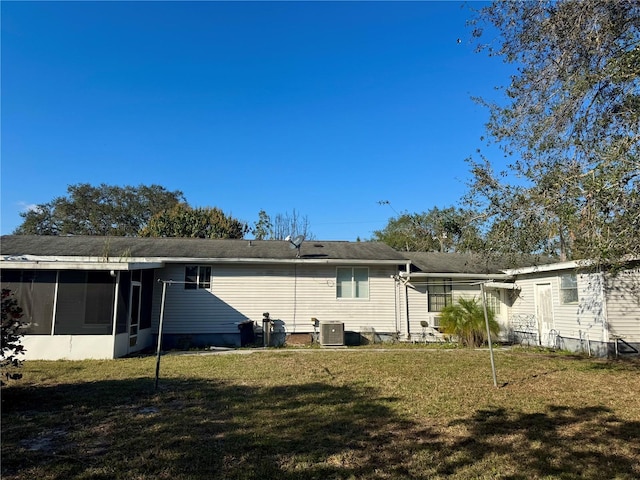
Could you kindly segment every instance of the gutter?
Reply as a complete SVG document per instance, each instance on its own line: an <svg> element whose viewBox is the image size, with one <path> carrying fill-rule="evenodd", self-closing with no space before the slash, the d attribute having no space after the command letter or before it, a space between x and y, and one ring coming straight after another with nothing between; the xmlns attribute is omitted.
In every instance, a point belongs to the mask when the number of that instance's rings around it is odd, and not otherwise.
<svg viewBox="0 0 640 480"><path fill-rule="evenodd" d="M515 283L497 282L487 282L483 284L486 289L500 289L515 290L519 290L522 288Z"/></svg>
<svg viewBox="0 0 640 480"><path fill-rule="evenodd" d="M396 266L403 263L404 259L361 259L339 258L297 258L249 258L245 257L223 258L189 257L100 257L45 256L21 255L3 256L0 263L5 268L28 268L28 264L39 264L43 269L45 264L55 264L57 268L68 265L84 264L94 266L99 269L98 265L109 265L109 269L114 269L114 265L121 265L117 269L127 269L126 265L138 264L142 268L158 268L166 264L230 264L319 264L342 265L346 264L353 265L391 265Z"/></svg>
<svg viewBox="0 0 640 480"><path fill-rule="evenodd" d="M32 270L36 269L47 270L76 270L117 271L126 271L148 269L160 268L164 267L164 263L160 262L108 262L102 261L98 262L76 261L56 261L37 259L19 261L7 261L5 260L0 262L0 268L5 269L13 269Z"/></svg>
<svg viewBox="0 0 640 480"><path fill-rule="evenodd" d="M419 278L440 278L471 279L494 280L505 280L514 279L513 275L507 274L484 274L462 273L443 273L421 272L417 272L409 273L400 271L399 276L404 279Z"/></svg>

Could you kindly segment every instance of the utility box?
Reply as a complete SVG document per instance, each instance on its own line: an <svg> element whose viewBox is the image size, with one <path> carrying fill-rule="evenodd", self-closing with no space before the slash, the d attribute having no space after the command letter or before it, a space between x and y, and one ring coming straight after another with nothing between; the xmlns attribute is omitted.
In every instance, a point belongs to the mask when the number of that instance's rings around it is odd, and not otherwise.
<svg viewBox="0 0 640 480"><path fill-rule="evenodd" d="M342 322L334 321L327 321L325 322L320 322L319 327L319 344L325 346L344 346L344 325Z"/></svg>

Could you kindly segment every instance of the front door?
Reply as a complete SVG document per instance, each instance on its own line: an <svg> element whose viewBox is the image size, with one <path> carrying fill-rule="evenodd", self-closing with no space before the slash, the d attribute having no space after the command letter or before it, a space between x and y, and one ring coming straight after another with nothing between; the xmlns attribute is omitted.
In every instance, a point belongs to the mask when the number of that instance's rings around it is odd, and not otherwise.
<svg viewBox="0 0 640 480"><path fill-rule="evenodd" d="M140 321L141 288L141 283L138 281L132 281L131 294L129 322L129 345L130 349L136 346L138 341L138 333Z"/></svg>
<svg viewBox="0 0 640 480"><path fill-rule="evenodd" d="M538 324L539 342L540 346L553 347L552 343L554 340L550 332L554 329L552 298L552 290L550 282L543 284L535 284L535 303L537 323Z"/></svg>

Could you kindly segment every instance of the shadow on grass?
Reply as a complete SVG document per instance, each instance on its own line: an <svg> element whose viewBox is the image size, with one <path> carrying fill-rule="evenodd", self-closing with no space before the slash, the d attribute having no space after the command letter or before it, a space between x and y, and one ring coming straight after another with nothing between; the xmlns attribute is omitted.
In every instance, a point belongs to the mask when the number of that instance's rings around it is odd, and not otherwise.
<svg viewBox="0 0 640 480"><path fill-rule="evenodd" d="M397 398L381 397L376 389L359 386L337 386L319 382L288 386L259 387L198 380L162 380L160 392L154 392L152 382L148 378L40 387L13 387L3 392L2 477L6 479L46 478L61 479L169 478L174 479L323 479L442 478L446 477L479 478L489 467L494 469L487 478L531 478L557 475L566 478L634 478L640 474L637 463L640 422L622 423L603 407L573 409L550 406L546 412L531 414L514 413L500 408L479 410L449 423L433 419L412 422L396 413Z"/></svg>

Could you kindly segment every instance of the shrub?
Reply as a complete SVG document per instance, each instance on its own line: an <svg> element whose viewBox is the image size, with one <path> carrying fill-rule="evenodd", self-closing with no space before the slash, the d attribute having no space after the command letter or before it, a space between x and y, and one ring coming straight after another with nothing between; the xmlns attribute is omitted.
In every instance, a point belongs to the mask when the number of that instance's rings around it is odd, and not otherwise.
<svg viewBox="0 0 640 480"><path fill-rule="evenodd" d="M22 316L22 310L18 305L17 301L10 290L2 288L1 298L1 327L2 339L0 365L0 369L2 376L1 385L5 385L4 380L15 380L20 379L23 375L15 371L23 363L19 356L24 354L25 351L21 341L23 335L21 328L23 324L20 320Z"/></svg>
<svg viewBox="0 0 640 480"><path fill-rule="evenodd" d="M442 309L440 323L443 333L456 336L461 344L470 347L475 347L482 346L487 340L487 334L486 325L482 303L478 302L476 298L470 299L460 298L456 304L448 306ZM497 336L500 330L499 325L495 319L494 312L488 308L487 313L491 335Z"/></svg>

